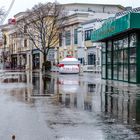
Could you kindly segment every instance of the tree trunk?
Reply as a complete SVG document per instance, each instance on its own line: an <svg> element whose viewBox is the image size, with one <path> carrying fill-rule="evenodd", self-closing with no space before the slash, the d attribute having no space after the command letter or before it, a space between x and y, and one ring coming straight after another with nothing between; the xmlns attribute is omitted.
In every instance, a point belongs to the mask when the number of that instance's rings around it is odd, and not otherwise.
<svg viewBox="0 0 140 140"><path fill-rule="evenodd" d="M44 53L43 56L43 63L47 62L46 61L46 53Z"/></svg>
<svg viewBox="0 0 140 140"><path fill-rule="evenodd" d="M43 72L47 72L51 70L51 61L47 61L46 58L47 60L47 54L45 53L43 53L43 66L42 64L43 68Z"/></svg>
<svg viewBox="0 0 140 140"><path fill-rule="evenodd" d="M42 72L45 73L46 69L46 55L47 54L43 53L43 61L42 68Z"/></svg>

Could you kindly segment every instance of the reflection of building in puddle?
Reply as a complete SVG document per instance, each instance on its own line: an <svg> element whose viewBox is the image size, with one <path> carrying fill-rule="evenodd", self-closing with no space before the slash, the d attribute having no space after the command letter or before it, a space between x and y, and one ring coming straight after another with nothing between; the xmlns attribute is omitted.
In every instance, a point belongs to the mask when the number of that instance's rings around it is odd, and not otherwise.
<svg viewBox="0 0 140 140"><path fill-rule="evenodd" d="M20 101L21 102L32 103L35 101L31 98L28 97L31 95L29 95L27 87L23 87L25 88L19 88L11 90L10 89L10 94L13 98L14 96L13 100Z"/></svg>
<svg viewBox="0 0 140 140"><path fill-rule="evenodd" d="M96 84L89 83L88 86L88 92L95 92Z"/></svg>
<svg viewBox="0 0 140 140"><path fill-rule="evenodd" d="M66 79L62 78L64 79L60 78L59 78L58 82L60 91L59 92L67 93L71 92L69 93L74 93L78 90L79 86L79 81L78 80L68 79L69 78Z"/></svg>
<svg viewBox="0 0 140 140"><path fill-rule="evenodd" d="M6 73L5 76L1 77L0 80L1 83L21 83L19 82L23 83L21 82L25 83L26 81L26 76L23 72L22 74L20 73L11 73L7 75Z"/></svg>
<svg viewBox="0 0 140 140"><path fill-rule="evenodd" d="M32 93L32 87L29 80L29 73L27 76L26 73L22 73L10 72L12 73L8 73L6 77L4 79L0 85L1 90L2 92L0 93L3 93L4 90L4 94L8 94L9 96L14 97L11 99L18 101L27 102L27 103L31 102L32 99L28 97L30 97L30 95L31 91Z"/></svg>
<svg viewBox="0 0 140 140"><path fill-rule="evenodd" d="M54 83L55 83L54 79L49 76L43 76L43 74L42 73L38 73L38 74L32 76L32 80L33 88L32 95L39 95L37 96L42 95L49 95L54 94Z"/></svg>
<svg viewBox="0 0 140 140"><path fill-rule="evenodd" d="M43 78L44 84L44 89L45 93L54 94L54 86L55 80L53 78L49 77L45 77Z"/></svg>
<svg viewBox="0 0 140 140"><path fill-rule="evenodd" d="M99 91L100 93L100 84L96 85L95 83L79 82L76 83L76 85L71 82L66 82L63 80L65 82L60 82L59 80L59 92L58 90L57 95L59 102L63 104L67 107L77 107L75 108L91 111L99 111L97 107L101 105L96 105L95 104L94 98L96 100L101 98L100 97ZM74 84L75 87L74 90L71 90L71 86L72 88ZM99 100L98 103L99 104L100 104L101 101ZM99 97L95 97L98 96L99 96Z"/></svg>
<svg viewBox="0 0 140 140"><path fill-rule="evenodd" d="M88 110L93 111L97 113L99 113L101 111L100 107L101 105L100 106L101 101L100 94L101 87L100 89L101 85L102 84L88 83L87 86L87 93L85 99L85 109Z"/></svg>
<svg viewBox="0 0 140 140"><path fill-rule="evenodd" d="M112 117L116 118L117 119L123 123L130 124L134 124L135 122L135 118L137 122L139 119L137 120L137 116L138 114L139 116L140 112L137 112L137 105L139 105L140 104L139 100L137 103L136 99L136 95L134 92L133 94L128 91L119 90L117 87L108 86L106 85L102 85L102 89L101 96L102 99L101 104L102 111L106 113Z"/></svg>

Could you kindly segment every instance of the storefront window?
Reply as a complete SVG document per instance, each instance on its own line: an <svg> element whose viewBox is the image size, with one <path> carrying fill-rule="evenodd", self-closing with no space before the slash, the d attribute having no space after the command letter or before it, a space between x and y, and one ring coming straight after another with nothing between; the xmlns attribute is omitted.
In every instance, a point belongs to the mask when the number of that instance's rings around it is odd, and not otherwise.
<svg viewBox="0 0 140 140"><path fill-rule="evenodd" d="M113 58L113 64L117 64L118 60L118 52L116 51L114 51Z"/></svg>
<svg viewBox="0 0 140 140"><path fill-rule="evenodd" d="M119 50L118 53L118 62L122 64L123 64L123 50Z"/></svg>
<svg viewBox="0 0 140 140"><path fill-rule="evenodd" d="M126 38L124 38L123 41L123 48L128 48L128 37Z"/></svg>
<svg viewBox="0 0 140 140"><path fill-rule="evenodd" d="M123 40L118 40L118 48L119 50L123 49Z"/></svg>
<svg viewBox="0 0 140 140"><path fill-rule="evenodd" d="M111 79L112 75L112 72L111 65L107 65L107 74L109 79Z"/></svg>
<svg viewBox="0 0 140 140"><path fill-rule="evenodd" d="M101 43L102 53L102 78L106 78L106 43L101 42L103 43Z"/></svg>
<svg viewBox="0 0 140 140"><path fill-rule="evenodd" d="M130 82L136 82L136 43L137 41L136 34L134 33L130 35L130 43L129 58L129 63L130 63L129 67L130 73L129 71L130 75Z"/></svg>
<svg viewBox="0 0 140 140"><path fill-rule="evenodd" d="M118 65L113 65L113 79L116 80L117 80L117 75L118 69Z"/></svg>
<svg viewBox="0 0 140 140"><path fill-rule="evenodd" d="M107 48L105 50L105 43L103 48L102 46L102 64L104 65L102 69L104 70L103 75L105 75L105 64L106 66L106 76L108 79L112 79L112 75L114 80L118 80L130 82L136 82L136 63L137 46L136 48L137 38L136 33L135 33L128 35L121 39L115 40L111 40L106 43L107 44Z"/></svg>
<svg viewBox="0 0 140 140"><path fill-rule="evenodd" d="M107 44L107 78L111 79L112 77L112 41L108 41Z"/></svg>
<svg viewBox="0 0 140 140"><path fill-rule="evenodd" d="M118 40L114 41L113 44L113 50L114 48L113 53L113 79L118 80L116 79L120 80L124 80L124 64L128 65L128 49L125 48L128 48L128 37ZM125 75L125 79L128 80L128 71L127 73L127 78Z"/></svg>
<svg viewBox="0 0 140 140"><path fill-rule="evenodd" d="M118 50L118 41L114 41L113 46L114 51Z"/></svg>
<svg viewBox="0 0 140 140"><path fill-rule="evenodd" d="M106 52L106 44L105 43L101 43L102 52Z"/></svg>
<svg viewBox="0 0 140 140"><path fill-rule="evenodd" d="M130 65L130 82L136 82L136 65Z"/></svg>
<svg viewBox="0 0 140 140"><path fill-rule="evenodd" d="M112 43L113 42L109 41L107 46L107 50L110 51L112 50Z"/></svg>
<svg viewBox="0 0 140 140"><path fill-rule="evenodd" d="M102 64L106 64L106 53L102 53Z"/></svg>
<svg viewBox="0 0 140 140"><path fill-rule="evenodd" d="M118 67L118 71L119 77L118 76L119 80L123 80L123 65L119 65Z"/></svg>
<svg viewBox="0 0 140 140"><path fill-rule="evenodd" d="M124 60L124 63L128 63L128 49L124 49L124 53L123 51L124 55L123 56Z"/></svg>
<svg viewBox="0 0 140 140"><path fill-rule="evenodd" d="M130 48L130 64L135 63L136 63L136 48Z"/></svg>
<svg viewBox="0 0 140 140"><path fill-rule="evenodd" d="M107 54L107 63L110 64L112 59L112 52L110 50Z"/></svg>
<svg viewBox="0 0 140 140"><path fill-rule="evenodd" d="M136 47L136 43L137 39L136 38L136 34L134 33L130 35L130 47Z"/></svg>
<svg viewBox="0 0 140 140"><path fill-rule="evenodd" d="M102 78L106 78L106 65L102 65Z"/></svg>
<svg viewBox="0 0 140 140"><path fill-rule="evenodd" d="M128 81L128 65L124 65L124 81Z"/></svg>

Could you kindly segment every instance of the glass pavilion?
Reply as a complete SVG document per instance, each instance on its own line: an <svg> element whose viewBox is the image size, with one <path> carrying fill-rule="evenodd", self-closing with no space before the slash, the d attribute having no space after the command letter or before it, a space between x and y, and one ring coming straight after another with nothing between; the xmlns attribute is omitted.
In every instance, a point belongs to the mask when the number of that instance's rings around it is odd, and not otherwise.
<svg viewBox="0 0 140 140"><path fill-rule="evenodd" d="M95 42L102 42L102 78L104 79L117 80L132 83L140 83L140 13L129 13L126 15L116 19L108 20L103 24L101 28L98 29L92 33L92 41Z"/></svg>

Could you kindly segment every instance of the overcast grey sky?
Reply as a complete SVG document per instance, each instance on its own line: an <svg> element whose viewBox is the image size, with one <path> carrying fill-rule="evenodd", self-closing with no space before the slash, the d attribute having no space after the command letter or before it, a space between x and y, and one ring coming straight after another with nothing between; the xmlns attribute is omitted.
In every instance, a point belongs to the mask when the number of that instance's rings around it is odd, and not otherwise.
<svg viewBox="0 0 140 140"><path fill-rule="evenodd" d="M101 4L119 4L123 6L132 6L133 8L138 7L140 7L140 0L57 0L58 2L63 3L94 3L98 4L96 3ZM49 1L52 2L55 0L15 0L15 2L8 16L8 18L12 18L13 16L19 12L24 11L27 9L29 9L33 7L34 5L40 3L38 2L45 3ZM3 7L6 11L10 5L10 4L12 0L0 0L0 7Z"/></svg>

